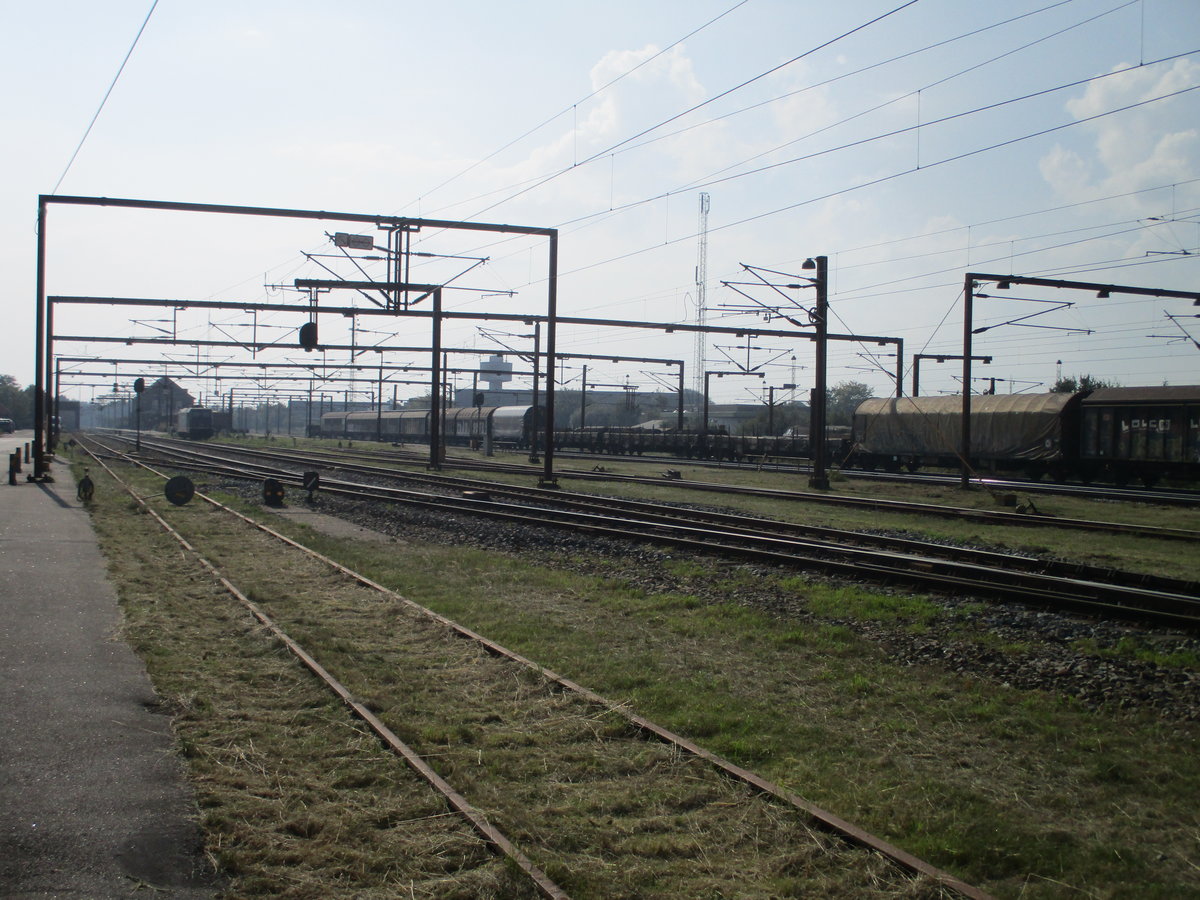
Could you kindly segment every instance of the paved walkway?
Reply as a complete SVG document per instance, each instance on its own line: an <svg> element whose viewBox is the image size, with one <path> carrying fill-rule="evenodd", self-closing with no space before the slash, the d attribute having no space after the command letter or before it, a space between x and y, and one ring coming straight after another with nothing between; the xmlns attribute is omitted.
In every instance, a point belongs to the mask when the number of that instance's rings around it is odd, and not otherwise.
<svg viewBox="0 0 1200 900"><path fill-rule="evenodd" d="M7 460L12 449L32 440L31 432L0 435L0 458L5 462L0 490L0 898L40 898L211 897L217 892L202 851L193 802L174 754L168 718L157 711L156 697L140 660L119 637L120 614L88 516L76 499L74 482L65 463L54 464L55 483L33 484L24 480L32 467L25 466L16 486L8 485Z"/></svg>

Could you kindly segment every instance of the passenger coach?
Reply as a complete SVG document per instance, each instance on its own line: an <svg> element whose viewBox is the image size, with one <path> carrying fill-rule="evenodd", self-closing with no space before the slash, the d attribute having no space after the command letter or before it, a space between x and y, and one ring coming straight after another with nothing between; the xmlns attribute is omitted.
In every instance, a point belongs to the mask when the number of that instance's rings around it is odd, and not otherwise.
<svg viewBox="0 0 1200 900"><path fill-rule="evenodd" d="M541 415L535 419L532 406L447 408L444 413L443 434L446 443L462 445L481 445L488 440L523 448L528 447L532 433L541 421ZM430 409L402 410L339 412L326 412L321 419L321 437L339 439L380 440L398 443L429 443Z"/></svg>

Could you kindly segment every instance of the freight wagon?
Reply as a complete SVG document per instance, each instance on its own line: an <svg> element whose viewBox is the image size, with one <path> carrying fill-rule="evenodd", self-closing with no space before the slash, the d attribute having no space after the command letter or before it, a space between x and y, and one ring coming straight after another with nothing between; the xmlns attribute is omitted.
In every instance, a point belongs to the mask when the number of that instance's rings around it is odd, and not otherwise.
<svg viewBox="0 0 1200 900"><path fill-rule="evenodd" d="M978 470L1019 472L1035 478L1048 473L1058 478L1101 479L1123 484L1137 479L1149 485L1166 476L1200 478L1200 386L1111 388L1074 393L986 395L972 397L970 465ZM870 398L859 405L854 416L851 466L915 471L926 466L956 468L961 465L961 396L902 398Z"/></svg>

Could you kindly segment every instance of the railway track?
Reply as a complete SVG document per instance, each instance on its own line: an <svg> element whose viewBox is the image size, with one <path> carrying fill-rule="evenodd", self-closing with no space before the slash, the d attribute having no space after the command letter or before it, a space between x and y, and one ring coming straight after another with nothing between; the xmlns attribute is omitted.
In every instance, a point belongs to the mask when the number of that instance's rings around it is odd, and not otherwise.
<svg viewBox="0 0 1200 900"><path fill-rule="evenodd" d="M1181 506L1200 506L1200 490L1168 489L1156 487L1133 488L1109 484L1088 484L1054 481L1035 481L985 476L974 476L971 483L983 489L1009 492L1018 491L1046 496L1052 495ZM806 459L769 458L757 460L719 461L658 455L620 455L587 453L556 449L555 458L598 461L611 460L635 461L665 465L686 465L695 467L755 471L774 471L802 474L811 473L811 467ZM955 487L961 484L961 474L885 472L846 468L837 470L844 478L887 483L938 485Z"/></svg>
<svg viewBox="0 0 1200 900"><path fill-rule="evenodd" d="M730 555L824 571L852 579L994 598L1064 610L1153 621L1177 627L1200 628L1200 590L1195 583L988 552L950 548L936 544L791 525L763 519L695 511L659 505L426 474L399 473L374 466L337 464L325 458L274 451L221 450L157 441L147 447L166 454L175 465L189 466L229 477L273 478L299 487L302 474L280 464L349 469L373 479L419 481L444 493L322 478L321 492L359 499L386 500L471 515L484 515L524 527L555 527L622 540L637 539L672 545L703 554Z"/></svg>
<svg viewBox="0 0 1200 900"><path fill-rule="evenodd" d="M621 481L661 486L668 484L683 490L767 497L780 500L892 512L938 516L984 523L1036 527L1068 528L1101 533L1122 534L1200 542L1200 531L1002 511L993 511L943 505L781 489L755 488L689 479L672 481L663 478L560 468L557 473L560 478L588 481ZM443 465L444 469L465 469L528 475L538 475L532 466L516 463L489 463L466 459L448 459ZM346 451L365 458L410 460L418 464L426 463L428 457L407 451L377 452ZM1093 492L1078 495L1141 502L1155 502L1154 498L1142 492L1126 492L1120 495ZM1022 490L1021 483L984 480L979 485L994 492ZM338 459L344 451L329 451L327 458ZM663 456L661 462L678 464L679 460ZM957 484L957 479L945 479L947 484ZM597 459L612 459L612 457L589 457Z"/></svg>
<svg viewBox="0 0 1200 900"><path fill-rule="evenodd" d="M934 516L989 525L1071 529L1102 534L1121 534L1200 543L1200 531L1165 527L991 510L813 492L739 486L713 482L620 474L602 471L558 469L557 474L561 479L597 482L623 482L673 488L683 491L760 497L789 502L810 503L879 512ZM231 452L240 453L279 454L274 458L292 463L303 457L326 460L330 466L351 470L346 458L392 463L408 463L424 466L428 461L427 454L402 450L377 451L349 450L253 450L230 444L220 444ZM449 458L442 465L442 470L464 470L537 477L541 471L533 465ZM196 446L191 441L169 441L163 444L183 448Z"/></svg>
<svg viewBox="0 0 1200 900"><path fill-rule="evenodd" d="M836 865L860 865L879 880L879 865L855 860L861 852L897 868L889 878L897 892L911 892L915 877L934 895L985 898L987 894L791 793L559 675L468 630L201 494L202 501L281 546L280 555L302 554L358 588L382 597L392 608L436 631L464 639L447 651L444 639L419 648L412 645L413 626L399 626L383 640L403 645L398 652L459 653L463 644L485 652L499 693L511 698L515 669L535 688L522 693L518 707L489 708L493 693L474 683L471 694L438 711L452 721L469 722L478 733L462 747L435 746L440 764L458 773L454 753L481 760L474 766L460 759L461 771L478 770L485 752L500 752L488 737L493 733L509 743L517 733L527 738L543 720L575 723L563 753L572 758L585 754L586 785L603 784L603 766L611 766L622 783L633 778L631 757L654 775L656 793L679 791L684 798L673 819L683 827L700 828L684 821L703 812L694 798L710 795L715 819L703 825L703 842L693 846L705 865L687 864L685 871L709 867L722 840L737 845L756 859L782 850L791 854L811 823L837 836ZM437 771L430 759L401 739L376 709L387 705L383 698L389 689L381 684L347 685L291 634L285 618L303 626L306 619L325 616L319 605L307 610L291 597L300 590L284 582L268 597L252 600L235 583L237 574L219 570L204 558L204 539L186 535L189 514L127 486L134 499L217 579L259 622L375 732L381 741L444 795L448 803L492 846L512 860L542 897L566 898L569 893L546 873L551 865L567 879L588 880L586 869L601 865L616 876L623 867L616 847L607 845L602 853L562 840L554 812L544 821L520 806L535 788L561 794L564 775L558 768L543 774L549 785L483 786L481 776L469 776L472 790L488 797L498 816L513 824L522 839L513 841L491 824L491 817ZM383 653L378 627L362 633L336 633L330 641L349 657ZM414 671L450 673L464 661L421 659L404 663ZM84 448L119 482L121 478L106 465L103 457L122 456L118 447L87 441ZM646 737L661 742L667 756L646 759ZM610 812L607 828L619 831L626 826L621 813ZM410 711L403 727L420 733L418 714ZM438 676L440 698L447 701L445 674ZM603 723L604 716L621 718L621 730ZM239 546L256 538L234 535L226 538ZM743 786L734 791L713 783L713 778ZM744 870L736 869L731 883L741 888ZM405 684L405 694L420 694L420 685ZM497 791L512 790L517 798L497 799ZM384 670L403 664L380 659ZM289 565L276 561L274 571L288 571ZM720 824L725 821L737 834L725 834ZM841 850L842 840L862 850ZM469 701L481 698L482 708L471 708ZM154 472L144 461L125 459ZM877 896L881 885L877 879L870 884ZM535 684L550 684L555 690L537 689ZM357 698L370 694L371 704ZM335 589L323 582L321 591Z"/></svg>

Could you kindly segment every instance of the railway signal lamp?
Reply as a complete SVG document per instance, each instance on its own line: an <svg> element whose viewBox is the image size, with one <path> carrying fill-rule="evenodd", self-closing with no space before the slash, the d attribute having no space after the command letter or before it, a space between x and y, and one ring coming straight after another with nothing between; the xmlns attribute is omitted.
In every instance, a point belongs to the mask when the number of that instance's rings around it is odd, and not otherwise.
<svg viewBox="0 0 1200 900"><path fill-rule="evenodd" d="M306 352L310 352L317 348L318 342L318 338L317 323L313 320L302 325L299 331L299 341L300 345Z"/></svg>
<svg viewBox="0 0 1200 900"><path fill-rule="evenodd" d="M271 507L279 507L283 505L283 500L285 493L283 484L278 480L274 478L266 478L263 482L262 489L262 493L264 504Z"/></svg>

